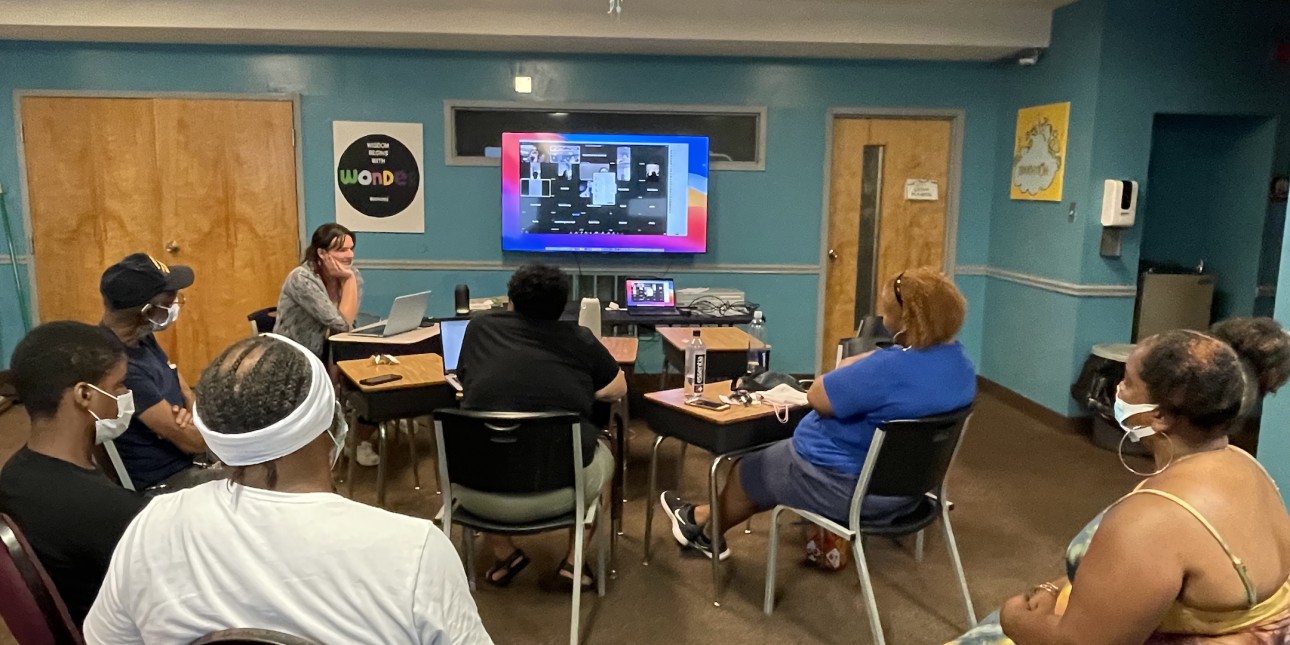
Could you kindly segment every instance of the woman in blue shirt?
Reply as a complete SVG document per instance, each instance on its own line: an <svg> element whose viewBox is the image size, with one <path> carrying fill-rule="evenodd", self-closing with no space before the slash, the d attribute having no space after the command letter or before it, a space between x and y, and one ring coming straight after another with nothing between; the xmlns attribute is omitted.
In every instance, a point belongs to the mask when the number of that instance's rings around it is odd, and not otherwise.
<svg viewBox="0 0 1290 645"><path fill-rule="evenodd" d="M793 437L740 459L720 497L721 527L734 527L756 514L783 503L834 518L846 518L852 496L875 429L891 420L923 417L953 411L971 403L976 393L975 368L955 338L964 321L966 301L950 279L938 271L925 268L905 271L884 287L877 306L887 328L896 330L892 346L843 360L835 370L815 381L807 395L811 411L796 428ZM671 490L660 496L678 542L713 557L712 538L706 531L710 506L689 504ZM865 521L880 522L897 518L917 506L918 499L869 496L860 510ZM722 539L718 552L722 560L730 554Z"/></svg>

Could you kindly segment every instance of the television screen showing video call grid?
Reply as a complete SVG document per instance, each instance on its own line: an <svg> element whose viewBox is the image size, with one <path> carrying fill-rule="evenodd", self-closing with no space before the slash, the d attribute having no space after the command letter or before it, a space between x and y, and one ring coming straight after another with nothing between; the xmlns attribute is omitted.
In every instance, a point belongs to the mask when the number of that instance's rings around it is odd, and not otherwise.
<svg viewBox="0 0 1290 645"><path fill-rule="evenodd" d="M706 252L708 173L708 138L691 136L513 133L504 133L502 151L502 247L504 251L575 252L697 253Z"/></svg>

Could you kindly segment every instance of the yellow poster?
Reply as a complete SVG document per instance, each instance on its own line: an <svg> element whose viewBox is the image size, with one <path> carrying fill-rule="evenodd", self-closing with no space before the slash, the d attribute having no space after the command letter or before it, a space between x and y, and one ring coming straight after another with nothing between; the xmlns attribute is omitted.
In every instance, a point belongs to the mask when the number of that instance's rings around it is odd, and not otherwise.
<svg viewBox="0 0 1290 645"><path fill-rule="evenodd" d="M1011 177L1011 198L1015 200L1050 201L1061 201L1067 143L1070 102L1022 108L1018 112L1013 163Z"/></svg>

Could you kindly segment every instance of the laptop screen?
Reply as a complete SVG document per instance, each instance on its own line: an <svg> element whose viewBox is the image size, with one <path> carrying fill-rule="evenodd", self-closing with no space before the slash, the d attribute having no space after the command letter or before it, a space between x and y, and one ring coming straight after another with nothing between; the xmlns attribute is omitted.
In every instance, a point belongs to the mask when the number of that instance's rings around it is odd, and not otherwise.
<svg viewBox="0 0 1290 645"><path fill-rule="evenodd" d="M675 294L674 281L670 279L627 279L625 285L628 307L675 307Z"/></svg>
<svg viewBox="0 0 1290 645"><path fill-rule="evenodd" d="M440 322L440 331L443 347L443 360L445 372L451 372L457 369L464 336L469 320L446 320Z"/></svg>

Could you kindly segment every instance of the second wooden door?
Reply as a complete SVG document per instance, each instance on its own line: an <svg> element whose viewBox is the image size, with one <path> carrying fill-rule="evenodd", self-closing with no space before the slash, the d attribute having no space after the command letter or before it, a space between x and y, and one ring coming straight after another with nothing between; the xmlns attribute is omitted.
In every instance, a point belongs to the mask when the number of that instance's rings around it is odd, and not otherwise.
<svg viewBox="0 0 1290 645"><path fill-rule="evenodd" d="M950 159L951 121L947 119L900 119L835 117L832 132L824 334L822 340L822 369L832 369L838 339L854 336L859 316L872 312L882 286L906 269L925 266L940 268L944 265L947 202Z"/></svg>

